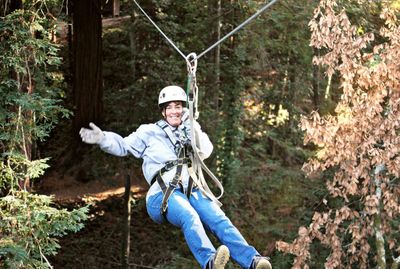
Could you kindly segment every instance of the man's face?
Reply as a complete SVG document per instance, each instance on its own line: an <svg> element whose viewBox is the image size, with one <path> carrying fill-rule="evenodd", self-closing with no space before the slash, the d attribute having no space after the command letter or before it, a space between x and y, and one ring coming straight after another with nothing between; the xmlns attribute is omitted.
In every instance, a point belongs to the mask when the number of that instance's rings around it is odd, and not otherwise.
<svg viewBox="0 0 400 269"><path fill-rule="evenodd" d="M181 123L181 119L183 112L183 106L181 101L171 101L173 102L169 102L165 108L164 108L162 113L165 119L170 125L174 127L178 127Z"/></svg>

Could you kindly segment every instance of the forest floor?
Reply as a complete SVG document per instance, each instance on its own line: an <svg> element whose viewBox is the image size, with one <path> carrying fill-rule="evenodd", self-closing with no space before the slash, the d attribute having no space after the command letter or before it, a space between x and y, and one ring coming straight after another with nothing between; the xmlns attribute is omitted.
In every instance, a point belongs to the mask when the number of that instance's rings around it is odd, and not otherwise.
<svg viewBox="0 0 400 269"><path fill-rule="evenodd" d="M76 176L72 175L59 174L57 171L50 171L39 184L38 189L40 193L48 195L53 195L55 202L62 203L74 203L82 201L89 202L95 201L99 202L112 197L118 197L123 195L125 191L126 176L122 174L117 173L109 179L99 178L84 182L76 180ZM131 192L134 198L141 199L145 194L148 188L148 186L145 180L139 176L131 177Z"/></svg>

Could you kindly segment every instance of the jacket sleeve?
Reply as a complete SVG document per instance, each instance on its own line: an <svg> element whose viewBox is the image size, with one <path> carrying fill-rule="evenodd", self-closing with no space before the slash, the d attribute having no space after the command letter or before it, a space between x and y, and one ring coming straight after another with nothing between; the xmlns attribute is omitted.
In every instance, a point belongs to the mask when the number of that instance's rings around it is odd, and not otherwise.
<svg viewBox="0 0 400 269"><path fill-rule="evenodd" d="M129 153L138 158L142 157L143 153L146 148L145 142L140 138L136 132L134 132L128 136L124 138L117 134L113 132L109 132L103 131L105 136L99 145L102 150L110 154L117 156L127 156Z"/></svg>

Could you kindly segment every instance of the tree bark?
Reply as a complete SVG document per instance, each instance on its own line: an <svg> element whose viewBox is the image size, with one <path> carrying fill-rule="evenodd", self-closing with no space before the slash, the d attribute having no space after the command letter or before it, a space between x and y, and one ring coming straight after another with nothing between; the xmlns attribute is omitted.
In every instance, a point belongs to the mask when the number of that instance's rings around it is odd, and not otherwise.
<svg viewBox="0 0 400 269"><path fill-rule="evenodd" d="M384 165L377 165L374 172L374 177L375 185L376 189L375 194L379 202L378 209L378 211L375 216L374 220L374 224L375 237L377 252L377 268L380 269L386 269L386 265L385 244L385 238L384 240L383 234L381 222L382 222L381 217L381 213L380 209L379 209L382 203L382 193L380 176L384 169Z"/></svg>
<svg viewBox="0 0 400 269"><path fill-rule="evenodd" d="M78 138L78 131L83 126L87 126L89 122L94 122L98 123L102 122L103 104L102 99L103 95L102 80L102 41L101 36L102 32L101 9L100 0L84 0L86 1L75 0L73 4L73 89L74 111L75 115L73 125L74 137Z"/></svg>
<svg viewBox="0 0 400 269"><path fill-rule="evenodd" d="M212 67L208 73L208 79L210 83L211 87L209 88L209 92L208 96L210 97L211 103L213 109L218 110L218 106L220 82L220 44L213 49L214 53L210 54L211 58ZM210 42L208 43L211 45L218 41L221 37L221 0L213 1L209 0L208 4L210 23L210 27L212 30L209 37Z"/></svg>
<svg viewBox="0 0 400 269"><path fill-rule="evenodd" d="M391 269L398 269L400 262L400 256L397 256L399 257L393 259L393 263L392 264Z"/></svg>
<svg viewBox="0 0 400 269"><path fill-rule="evenodd" d="M124 200L124 206L125 208L123 221L122 226L122 232L123 230L122 238L121 261L122 259L121 265L121 269L128 269L129 267L130 245L130 232L131 210L131 194L130 192L131 188L131 184L130 177L128 174L126 177L125 187Z"/></svg>
<svg viewBox="0 0 400 269"><path fill-rule="evenodd" d="M114 0L113 3L113 17L119 16L120 14L120 0Z"/></svg>
<svg viewBox="0 0 400 269"><path fill-rule="evenodd" d="M312 82L313 92L313 102L314 110L317 110L319 106L319 102L320 82L320 66L318 65L313 65L313 78ZM318 50L314 49L314 55L318 52L316 51Z"/></svg>
<svg viewBox="0 0 400 269"><path fill-rule="evenodd" d="M328 80L325 92L325 97L324 95L325 100L329 100L328 99L330 96L330 91L332 80L332 75L328 75Z"/></svg>
<svg viewBox="0 0 400 269"><path fill-rule="evenodd" d="M23 4L22 0L0 0L0 16L5 16L14 11L18 9L22 9L23 8Z"/></svg>

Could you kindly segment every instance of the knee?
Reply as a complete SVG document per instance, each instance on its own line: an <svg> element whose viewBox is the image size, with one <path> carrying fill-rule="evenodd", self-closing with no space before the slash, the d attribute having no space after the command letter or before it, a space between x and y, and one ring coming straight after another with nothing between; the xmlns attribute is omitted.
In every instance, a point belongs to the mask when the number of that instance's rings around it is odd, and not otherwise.
<svg viewBox="0 0 400 269"><path fill-rule="evenodd" d="M209 210L204 214L202 214L202 217L205 223L212 227L213 226L217 226L223 224L230 224L231 222L224 212L218 207L217 209L213 208L213 210Z"/></svg>
<svg viewBox="0 0 400 269"><path fill-rule="evenodd" d="M192 228L196 229L198 226L202 226L201 220L199 216L195 210L189 210L182 218L182 226L184 226L188 228Z"/></svg>
<svg viewBox="0 0 400 269"><path fill-rule="evenodd" d="M181 227L186 227L195 226L202 222L201 221L199 216L195 210L192 207L184 206L169 205L167 213L167 218L169 222L176 226Z"/></svg>

